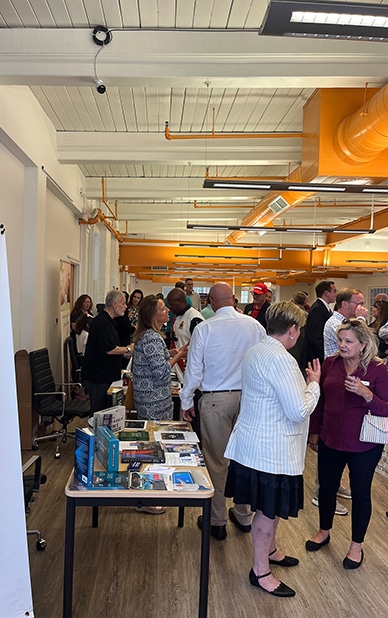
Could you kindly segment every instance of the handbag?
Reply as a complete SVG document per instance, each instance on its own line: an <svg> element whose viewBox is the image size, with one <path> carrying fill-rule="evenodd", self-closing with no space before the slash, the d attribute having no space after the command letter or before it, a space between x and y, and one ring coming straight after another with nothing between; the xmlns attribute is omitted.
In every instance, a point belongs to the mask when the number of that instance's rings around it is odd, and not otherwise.
<svg viewBox="0 0 388 618"><path fill-rule="evenodd" d="M360 434L360 441L365 442L381 444L388 444L388 417L384 417L373 415L369 412L364 415L363 421Z"/></svg>

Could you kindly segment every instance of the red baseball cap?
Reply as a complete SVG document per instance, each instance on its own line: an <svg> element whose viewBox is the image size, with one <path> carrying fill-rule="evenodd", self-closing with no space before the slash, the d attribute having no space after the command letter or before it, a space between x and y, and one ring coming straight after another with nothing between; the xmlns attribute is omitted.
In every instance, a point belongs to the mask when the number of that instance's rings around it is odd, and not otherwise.
<svg viewBox="0 0 388 618"><path fill-rule="evenodd" d="M265 294L269 291L268 290L267 286L263 283L256 283L252 291L253 294L257 294L260 295Z"/></svg>

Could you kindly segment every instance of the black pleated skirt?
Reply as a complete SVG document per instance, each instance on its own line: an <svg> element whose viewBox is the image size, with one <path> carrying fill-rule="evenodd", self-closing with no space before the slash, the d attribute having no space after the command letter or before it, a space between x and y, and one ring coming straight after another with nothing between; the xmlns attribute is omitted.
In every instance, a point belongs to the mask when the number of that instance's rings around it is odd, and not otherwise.
<svg viewBox="0 0 388 618"><path fill-rule="evenodd" d="M224 496L234 499L235 504L249 504L253 512L260 510L268 519L273 519L277 516L284 519L291 517L297 517L299 509L303 509L303 475L294 476L271 474L246 467L234 461L230 461Z"/></svg>

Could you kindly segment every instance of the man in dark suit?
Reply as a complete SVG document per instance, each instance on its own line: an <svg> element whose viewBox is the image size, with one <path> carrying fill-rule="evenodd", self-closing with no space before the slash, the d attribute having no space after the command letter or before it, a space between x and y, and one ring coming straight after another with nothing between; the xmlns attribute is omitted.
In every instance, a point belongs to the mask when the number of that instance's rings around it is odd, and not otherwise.
<svg viewBox="0 0 388 618"><path fill-rule="evenodd" d="M325 324L331 315L329 304L335 303L337 290L333 281L321 281L315 288L317 299L310 308L305 327L304 353L305 365L313 359L318 358L322 365L324 358L324 345L323 332Z"/></svg>
<svg viewBox="0 0 388 618"><path fill-rule="evenodd" d="M267 286L263 283L256 283L256 284L251 292L253 296L253 303L247 304L244 310L244 314L251 316L255 319L266 329L266 323L265 314L267 310L270 305L267 298L268 290Z"/></svg>

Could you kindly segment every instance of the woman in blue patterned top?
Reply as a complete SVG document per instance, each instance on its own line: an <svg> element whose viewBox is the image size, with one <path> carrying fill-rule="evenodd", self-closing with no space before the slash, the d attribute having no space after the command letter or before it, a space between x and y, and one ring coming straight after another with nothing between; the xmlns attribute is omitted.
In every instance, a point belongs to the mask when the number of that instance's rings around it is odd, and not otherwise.
<svg viewBox="0 0 388 618"><path fill-rule="evenodd" d="M169 310L165 306L164 301L155 295L149 295L144 298L140 304L138 325L134 337L133 368L133 387L135 408L140 419L147 419L170 420L173 416L173 409L171 389L171 367L180 359L187 355L187 346L168 351L160 331L163 325L168 319Z"/></svg>

